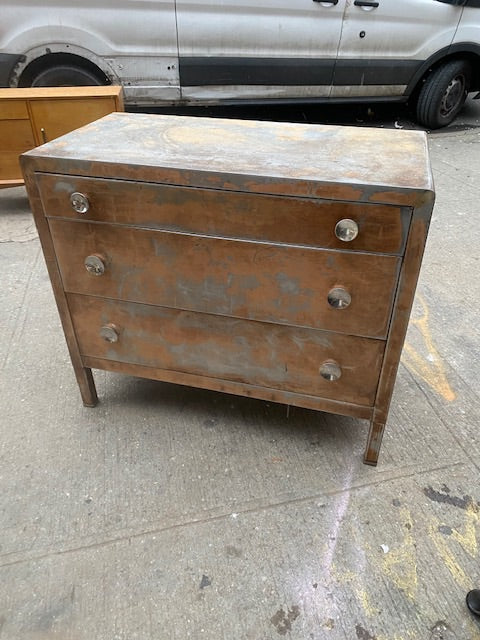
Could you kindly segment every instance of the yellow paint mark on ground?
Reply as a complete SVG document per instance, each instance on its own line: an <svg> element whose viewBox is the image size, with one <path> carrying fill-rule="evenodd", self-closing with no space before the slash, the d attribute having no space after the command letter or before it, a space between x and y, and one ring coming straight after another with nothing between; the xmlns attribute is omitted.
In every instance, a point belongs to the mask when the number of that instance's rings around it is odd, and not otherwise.
<svg viewBox="0 0 480 640"><path fill-rule="evenodd" d="M373 617L377 617L379 613L379 609L374 606L367 591L363 588L357 585L354 585L354 591L358 601L359 601L367 617L371 618Z"/></svg>
<svg viewBox="0 0 480 640"><path fill-rule="evenodd" d="M467 620L469 621L467 622L471 635L469 636L469 640L478 640L479 637L478 624L475 620L474 622L474 617L470 615Z"/></svg>
<svg viewBox="0 0 480 640"><path fill-rule="evenodd" d="M416 552L413 535L412 534L414 523L409 509L402 507L399 520L405 524L405 532L403 542L399 548L390 550L383 558L383 570L386 576L413 601L416 595L418 580L417 575Z"/></svg>
<svg viewBox="0 0 480 640"><path fill-rule="evenodd" d="M464 532L462 533L454 529L451 537L457 541L474 559L477 555L478 551L477 536L477 530L479 526L479 519L478 508L473 504L471 504L466 511L466 513Z"/></svg>
<svg viewBox="0 0 480 640"><path fill-rule="evenodd" d="M421 295L417 293L417 298L422 307L423 312L420 318L411 318L410 323L417 327L422 335L430 360L426 360L421 354L417 352L411 344L405 342L404 349L402 355L402 361L411 372L422 379L447 401L452 402L457 396L450 386L447 378L444 364L440 355L434 344L429 327L429 310L425 301Z"/></svg>
<svg viewBox="0 0 480 640"><path fill-rule="evenodd" d="M429 534L435 546L440 557L455 581L462 589L467 591L472 588L472 579L468 577L458 563L456 558L443 534L438 531L438 521L433 521L429 529Z"/></svg>
<svg viewBox="0 0 480 640"><path fill-rule="evenodd" d="M457 584L464 590L468 590L472 588L472 577L467 576L459 564L456 557L449 544L451 540L454 540L471 556L476 559L478 552L477 532L480 520L478 506L473 503L471 503L465 512L465 522L462 531L453 528L451 535L446 538L443 534L439 532L439 522L435 521L431 524L429 533L442 560Z"/></svg>
<svg viewBox="0 0 480 640"><path fill-rule="evenodd" d="M374 618L378 616L380 612L379 608L372 604L370 596L364 587L361 574L358 574L352 571L348 571L342 570L340 573L333 565L332 567L336 581L345 584L349 584L359 603L360 603L365 614L369 618Z"/></svg>
<svg viewBox="0 0 480 640"><path fill-rule="evenodd" d="M372 604L370 597L367 591L363 589L356 589L355 591L358 599L360 602L364 611L368 617L374 617L378 615L379 609Z"/></svg>

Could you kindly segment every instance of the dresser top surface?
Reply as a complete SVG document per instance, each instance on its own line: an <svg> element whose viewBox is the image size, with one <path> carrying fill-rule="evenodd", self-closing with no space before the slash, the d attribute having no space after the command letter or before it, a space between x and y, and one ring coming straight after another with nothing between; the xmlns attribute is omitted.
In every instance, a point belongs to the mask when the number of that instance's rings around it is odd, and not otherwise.
<svg viewBox="0 0 480 640"><path fill-rule="evenodd" d="M53 171L62 166L65 171L87 164L93 169L92 162L101 171L100 165L123 165L135 169L135 178L142 180L141 167L158 168L201 174L221 175L228 183L228 175L246 176L278 183L296 181L328 183L340 185L370 185L382 188L421 191L433 189L426 137L423 132L335 126L145 114L114 113L31 151L25 155L43 159L45 171L50 159Z"/></svg>

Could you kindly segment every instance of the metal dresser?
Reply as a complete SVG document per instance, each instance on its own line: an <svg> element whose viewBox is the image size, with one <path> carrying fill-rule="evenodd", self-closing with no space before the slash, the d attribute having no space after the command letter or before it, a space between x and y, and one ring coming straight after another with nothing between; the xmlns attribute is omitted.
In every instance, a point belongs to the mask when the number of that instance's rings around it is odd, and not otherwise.
<svg viewBox="0 0 480 640"><path fill-rule="evenodd" d="M376 464L417 281L434 199L425 134L421 132L138 114L115 113L22 155L22 168L78 384L85 406L95 406L97 397L91 369L96 368L371 420L364 462Z"/></svg>

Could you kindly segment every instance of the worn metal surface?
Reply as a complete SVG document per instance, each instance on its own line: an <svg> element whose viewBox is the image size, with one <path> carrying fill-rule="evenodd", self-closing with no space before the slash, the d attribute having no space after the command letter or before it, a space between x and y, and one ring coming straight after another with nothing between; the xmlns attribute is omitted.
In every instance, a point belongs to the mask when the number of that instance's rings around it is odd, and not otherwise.
<svg viewBox="0 0 480 640"><path fill-rule="evenodd" d="M138 364L158 369L189 373L209 378L210 388L219 388L216 379L249 384L272 390L276 389L368 406L373 404L384 347L382 341L292 327L287 327L220 316L131 303L73 294L68 294L67 298L81 354L126 363ZM319 372L322 362L337 359L342 365L342 377L334 384L323 379ZM101 339L100 328L108 322L117 327L119 338L114 347Z"/></svg>
<svg viewBox="0 0 480 640"><path fill-rule="evenodd" d="M199 118L115 113L24 155L24 161L33 156L45 161L36 163L36 170L61 171L67 159L71 172L80 175L91 175L93 167L97 176L116 177L244 191L310 196L326 191L328 199L359 200L414 204L417 191L431 190L432 185L424 132L376 130L349 127L339 127Z"/></svg>
<svg viewBox="0 0 480 640"><path fill-rule="evenodd" d="M69 2L63 2L60 13L57 6L41 6L30 0L19 6L9 2L4 5L2 14L3 28L0 42L3 51L24 53L12 72L10 81L14 86L29 63L41 57L58 54L72 54L92 63L104 72L114 85L121 82L128 86L140 87L152 99L156 92L166 99L179 96L179 91L169 94L168 85L179 86L175 9L174 0L163 0L160 4L144 3L140 5L121 0L114 6L106 2L79 6Z"/></svg>
<svg viewBox="0 0 480 640"><path fill-rule="evenodd" d="M195 233L231 238L239 238L328 248L399 254L403 253L412 209L363 203L261 195L249 193L190 188L134 181L107 180L55 174L37 174L36 179L47 216L86 220L109 222L177 232ZM359 229L358 236L347 244L336 236L336 226L343 218L353 218ZM72 195L78 192L88 195L85 211L80 216L72 204Z"/></svg>
<svg viewBox="0 0 480 640"><path fill-rule="evenodd" d="M65 291L178 308L283 324L309 327L384 339L387 332L401 259L396 257L357 252L353 253L223 239L196 235L178 234L112 225L75 222L51 219L49 224ZM343 285L350 293L353 301L347 310L332 308L328 302L328 293L336 285ZM86 257L94 252L105 256L106 269L102 277L90 278L83 265Z"/></svg>

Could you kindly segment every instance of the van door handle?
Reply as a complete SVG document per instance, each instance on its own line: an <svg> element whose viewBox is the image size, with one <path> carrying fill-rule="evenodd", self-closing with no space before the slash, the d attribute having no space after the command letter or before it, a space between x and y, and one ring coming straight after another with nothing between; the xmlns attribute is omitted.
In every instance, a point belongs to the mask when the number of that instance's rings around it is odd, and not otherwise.
<svg viewBox="0 0 480 640"><path fill-rule="evenodd" d="M355 0L354 3L355 6L376 8L379 6L379 2L363 0Z"/></svg>
<svg viewBox="0 0 480 640"><path fill-rule="evenodd" d="M312 0L315 2L319 3L323 5L337 5L339 0Z"/></svg>

